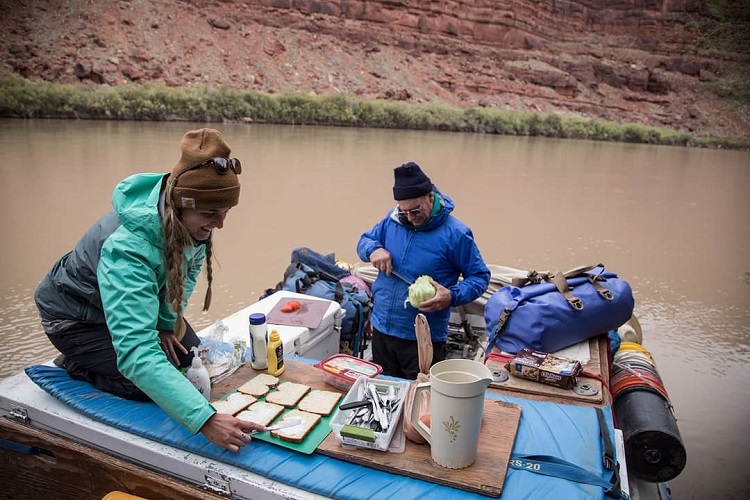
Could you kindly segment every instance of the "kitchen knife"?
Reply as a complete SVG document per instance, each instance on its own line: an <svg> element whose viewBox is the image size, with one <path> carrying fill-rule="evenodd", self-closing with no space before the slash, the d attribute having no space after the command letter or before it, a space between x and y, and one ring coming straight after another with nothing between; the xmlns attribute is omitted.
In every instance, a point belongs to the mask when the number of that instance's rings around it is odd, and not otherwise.
<svg viewBox="0 0 750 500"><path fill-rule="evenodd" d="M339 409L343 411L358 408L365 406L372 405L372 401L369 399L364 399L366 400L355 401L343 404L339 406Z"/></svg>
<svg viewBox="0 0 750 500"><path fill-rule="evenodd" d="M408 280L394 270L392 270L391 273L393 275L405 282L406 284L411 285L413 284L413 282Z"/></svg>
<svg viewBox="0 0 750 500"><path fill-rule="evenodd" d="M301 418L291 418L293 419L286 420L279 423L266 428L267 429L263 431L259 430L254 430L250 432L251 435L263 432L273 431L300 425L304 423L304 420Z"/></svg>

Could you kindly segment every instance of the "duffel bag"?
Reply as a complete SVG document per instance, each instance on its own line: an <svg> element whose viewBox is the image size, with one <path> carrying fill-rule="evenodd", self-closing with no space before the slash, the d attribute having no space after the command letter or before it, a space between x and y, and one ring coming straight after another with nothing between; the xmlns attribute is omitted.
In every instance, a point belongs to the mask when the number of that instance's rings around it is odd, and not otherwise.
<svg viewBox="0 0 750 500"><path fill-rule="evenodd" d="M573 269L565 273L545 273L529 272L527 277L514 279L512 285L503 286L488 299L484 314L488 343L486 351L487 356L493 347L514 354L525 348L546 352L554 352L617 328L631 318L634 307L634 299L630 285L600 264Z"/></svg>
<svg viewBox="0 0 750 500"><path fill-rule="evenodd" d="M283 281L277 285L277 289L295 292L338 302L345 312L340 331L340 338L356 356L361 356L366 347L365 330L370 318L372 306L372 296L368 286L365 290L358 288L358 284L347 279L351 277L349 271L336 267L333 254L325 256L311 250L303 248L304 252L295 249L292 254L292 262L285 271ZM314 269L310 264L319 265Z"/></svg>

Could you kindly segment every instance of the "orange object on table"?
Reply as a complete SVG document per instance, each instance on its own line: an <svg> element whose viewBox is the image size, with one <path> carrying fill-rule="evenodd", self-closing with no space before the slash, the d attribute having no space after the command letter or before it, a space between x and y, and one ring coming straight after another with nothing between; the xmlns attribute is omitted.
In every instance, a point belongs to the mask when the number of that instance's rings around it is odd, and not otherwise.
<svg viewBox="0 0 750 500"><path fill-rule="evenodd" d="M288 302L283 306L279 309L283 312L288 313L298 310L301 306L299 302L294 300L292 300Z"/></svg>

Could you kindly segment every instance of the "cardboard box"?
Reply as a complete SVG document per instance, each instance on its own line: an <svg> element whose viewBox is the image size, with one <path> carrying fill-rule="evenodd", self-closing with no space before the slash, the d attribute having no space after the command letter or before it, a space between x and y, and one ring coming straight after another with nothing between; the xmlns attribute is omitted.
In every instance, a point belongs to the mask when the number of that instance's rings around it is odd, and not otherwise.
<svg viewBox="0 0 750 500"><path fill-rule="evenodd" d="M547 353L530 349L522 349L510 363L508 368L511 375L522 378L570 390L576 383L576 377L582 370L582 366L579 361L568 358L563 358Z"/></svg>

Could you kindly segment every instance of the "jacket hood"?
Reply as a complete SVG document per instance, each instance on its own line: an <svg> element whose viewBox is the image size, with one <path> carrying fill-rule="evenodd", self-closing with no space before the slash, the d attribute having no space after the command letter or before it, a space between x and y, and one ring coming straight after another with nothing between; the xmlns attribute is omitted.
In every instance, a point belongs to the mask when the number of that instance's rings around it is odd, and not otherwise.
<svg viewBox="0 0 750 500"><path fill-rule="evenodd" d="M147 173L130 176L119 183L114 190L112 198L112 204L115 212L118 216L122 225L134 234L150 242L159 248L163 248L163 233L162 218L159 208L161 191L166 174Z"/></svg>
<svg viewBox="0 0 750 500"><path fill-rule="evenodd" d="M398 212L398 205L395 206L390 215L391 219L403 226L413 228L418 231L429 230L441 224L452 212L455 207L453 200L447 195L440 192L436 186L433 192L436 198L440 199L441 209L430 219L429 219L426 225L414 228L413 226L405 224L401 221Z"/></svg>

